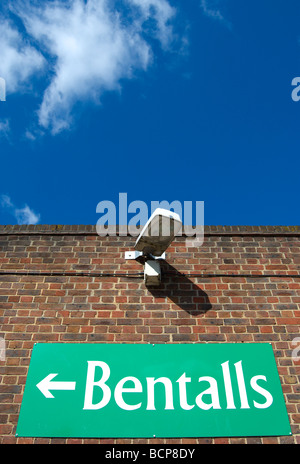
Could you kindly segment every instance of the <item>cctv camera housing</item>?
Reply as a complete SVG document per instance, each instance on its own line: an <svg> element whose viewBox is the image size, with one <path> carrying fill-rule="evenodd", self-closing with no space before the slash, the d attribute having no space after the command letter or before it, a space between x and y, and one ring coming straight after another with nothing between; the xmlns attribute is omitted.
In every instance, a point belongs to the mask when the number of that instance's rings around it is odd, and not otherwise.
<svg viewBox="0 0 300 464"><path fill-rule="evenodd" d="M182 226L181 218L178 214L168 210L157 208L149 219L139 235L135 244L135 249L141 252L145 255L149 254L157 257L162 255L172 242Z"/></svg>

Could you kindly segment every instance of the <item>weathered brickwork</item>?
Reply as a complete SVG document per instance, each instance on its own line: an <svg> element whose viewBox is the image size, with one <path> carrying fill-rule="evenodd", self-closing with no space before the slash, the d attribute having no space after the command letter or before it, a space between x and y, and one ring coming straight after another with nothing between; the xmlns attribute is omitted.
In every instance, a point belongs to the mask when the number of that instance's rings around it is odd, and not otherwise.
<svg viewBox="0 0 300 464"><path fill-rule="evenodd" d="M219 443L300 443L300 362L297 358L300 354L300 227L206 227L204 245L199 248L186 248L185 237L178 237L167 251L167 259L163 266L163 283L160 288L146 289L143 280L143 266L135 261L125 261L124 252L133 249L135 239L131 237L98 237L94 226L0 226L0 337L4 338L6 347L6 360L0 362L0 443L164 443L168 444ZM125 439L53 439L15 438L15 432L33 344L50 342L139 343L183 343L270 342L273 347L293 433L292 437L273 437L186 439L153 439L149 440Z"/></svg>

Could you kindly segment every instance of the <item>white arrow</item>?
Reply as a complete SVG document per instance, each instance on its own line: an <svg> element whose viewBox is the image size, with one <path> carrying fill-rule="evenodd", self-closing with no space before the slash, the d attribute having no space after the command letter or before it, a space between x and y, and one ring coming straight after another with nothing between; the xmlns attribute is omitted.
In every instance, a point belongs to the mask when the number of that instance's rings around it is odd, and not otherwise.
<svg viewBox="0 0 300 464"><path fill-rule="evenodd" d="M76 382L64 382L52 381L52 379L56 377L58 374L50 374L47 376L41 381L36 385L37 387L42 393L46 398L54 398L54 397L50 391L51 390L75 390L76 384Z"/></svg>

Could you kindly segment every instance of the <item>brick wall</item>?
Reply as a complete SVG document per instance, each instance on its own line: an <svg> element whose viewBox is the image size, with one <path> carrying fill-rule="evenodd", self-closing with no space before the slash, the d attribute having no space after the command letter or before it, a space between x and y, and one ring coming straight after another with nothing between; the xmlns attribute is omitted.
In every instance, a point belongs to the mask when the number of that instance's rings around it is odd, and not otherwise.
<svg viewBox="0 0 300 464"><path fill-rule="evenodd" d="M108 443L261 443L300 443L300 361L291 355L296 346L294 339L300 336L300 227L205 227L205 242L201 248L186 248L184 236L177 238L167 252L167 261L163 265L163 285L157 289L146 289L143 280L143 266L136 261L125 261L123 252L133 249L135 239L131 237L98 237L94 226L0 226L0 337L4 337L6 346L6 361L0 361L0 443L59 443L63 442ZM15 432L33 344L38 342L151 343L270 342L273 347L293 434L289 437L195 439L107 440L41 439L15 438Z"/></svg>

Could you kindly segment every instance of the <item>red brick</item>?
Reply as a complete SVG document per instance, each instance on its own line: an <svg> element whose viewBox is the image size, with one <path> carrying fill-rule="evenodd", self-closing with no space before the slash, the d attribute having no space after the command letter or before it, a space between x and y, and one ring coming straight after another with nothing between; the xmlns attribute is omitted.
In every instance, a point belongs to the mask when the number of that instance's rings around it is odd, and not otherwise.
<svg viewBox="0 0 300 464"><path fill-rule="evenodd" d="M299 388L300 362L291 358L293 338L300 337L300 279L293 276L299 272L300 256L300 228L295 236L285 235L289 229L254 227L205 227L209 232L202 247L187 249L184 237L176 239L168 251L167 263L162 262L163 270L168 271L168 265L175 269L173 275L163 274L163 285L157 289L146 289L142 277L112 277L67 275L70 272L143 272L142 263L124 260L124 252L133 248L135 240L131 237L102 237L75 233L95 229L87 226L46 226L49 235L27 235L15 235L18 225L8 236L0 225L0 243L5 243L0 250L0 270L19 271L65 272L66 275L0 275L0 336L4 336L10 353L7 357L6 371L0 370L0 393L4 410L0 416L0 443L105 443L109 444L136 443L192 444L219 443L300 443L299 422ZM14 433L34 342L50 343L54 342L69 343L239 343L268 342L272 343L294 435L284 438L275 437L142 439L81 439L15 438ZM207 274L204 278L191 274ZM54 229L58 235L50 235ZM271 278L262 275L273 274ZM251 278L242 274L252 274Z"/></svg>

